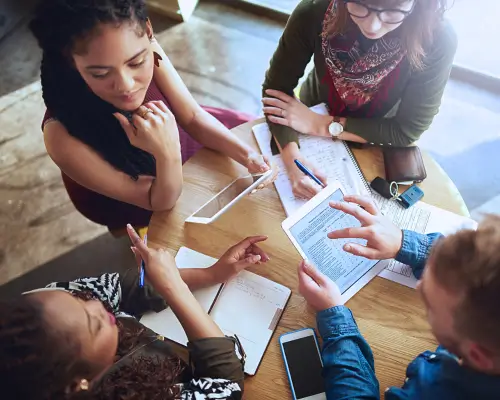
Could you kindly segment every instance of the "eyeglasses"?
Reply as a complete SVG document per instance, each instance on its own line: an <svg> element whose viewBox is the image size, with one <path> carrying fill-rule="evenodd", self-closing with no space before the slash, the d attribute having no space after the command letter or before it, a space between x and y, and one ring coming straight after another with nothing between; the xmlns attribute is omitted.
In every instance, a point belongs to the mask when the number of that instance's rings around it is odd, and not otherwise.
<svg viewBox="0 0 500 400"><path fill-rule="evenodd" d="M376 13L381 22L389 24L396 24L400 23L409 16L412 12L415 6L416 0L414 0L412 6L410 10L390 9L378 9L370 7L366 5L359 1L353 0L344 0L348 13L352 16L358 18L364 18L368 17L372 13Z"/></svg>

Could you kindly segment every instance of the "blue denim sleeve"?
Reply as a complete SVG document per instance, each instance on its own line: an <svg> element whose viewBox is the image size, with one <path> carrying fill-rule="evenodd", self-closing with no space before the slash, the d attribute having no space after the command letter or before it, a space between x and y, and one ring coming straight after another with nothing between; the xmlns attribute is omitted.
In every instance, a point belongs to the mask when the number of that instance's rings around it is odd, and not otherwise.
<svg viewBox="0 0 500 400"><path fill-rule="evenodd" d="M375 374L373 354L368 344L359 331L351 311L346 306L337 306L317 313L317 326L323 341L322 357L324 366L323 373L328 400L367 399L379 399L379 384Z"/></svg>
<svg viewBox="0 0 500 400"><path fill-rule="evenodd" d="M443 234L438 233L422 234L409 230L403 230L403 237L401 249L395 259L400 262L408 265L411 267L416 278L419 280L422 274L431 249L433 245Z"/></svg>

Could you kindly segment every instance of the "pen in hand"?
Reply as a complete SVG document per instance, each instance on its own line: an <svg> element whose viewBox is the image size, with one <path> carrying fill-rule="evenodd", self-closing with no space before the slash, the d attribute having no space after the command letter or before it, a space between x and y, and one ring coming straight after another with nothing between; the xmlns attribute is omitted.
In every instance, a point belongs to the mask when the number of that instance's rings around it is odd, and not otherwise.
<svg viewBox="0 0 500 400"><path fill-rule="evenodd" d="M141 259L140 269L139 276L139 287L142 288L144 287L145 271L145 263L143 259ZM147 244L147 234L145 234L144 239L144 244L148 245Z"/></svg>
<svg viewBox="0 0 500 400"><path fill-rule="evenodd" d="M315 182L323 188L325 188L326 187L321 180L316 177L307 167L302 164L299 160L295 159L294 161L297 166L303 173L309 177Z"/></svg>

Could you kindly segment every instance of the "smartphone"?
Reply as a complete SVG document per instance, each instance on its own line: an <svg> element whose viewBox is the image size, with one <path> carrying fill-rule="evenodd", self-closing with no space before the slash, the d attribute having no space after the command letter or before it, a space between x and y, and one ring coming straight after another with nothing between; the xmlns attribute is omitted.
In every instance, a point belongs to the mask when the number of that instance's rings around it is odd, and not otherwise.
<svg viewBox="0 0 500 400"><path fill-rule="evenodd" d="M249 175L238 178L232 182L216 195L203 205L199 209L186 219L186 222L206 224L210 223L214 221L251 191L267 180L272 174L272 170L271 169L262 174Z"/></svg>
<svg viewBox="0 0 500 400"><path fill-rule="evenodd" d="M281 335L279 339L281 350L291 389L292 395L294 400L326 400L325 386L322 374L323 365L315 332L312 328L306 328Z"/></svg>

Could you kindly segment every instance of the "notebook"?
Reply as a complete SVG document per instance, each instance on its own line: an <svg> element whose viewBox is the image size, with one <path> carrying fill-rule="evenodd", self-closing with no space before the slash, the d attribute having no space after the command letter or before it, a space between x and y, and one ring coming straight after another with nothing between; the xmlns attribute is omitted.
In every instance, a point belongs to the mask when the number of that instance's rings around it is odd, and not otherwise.
<svg viewBox="0 0 500 400"><path fill-rule="evenodd" d="M202 307L214 320L226 335L237 335L247 356L245 366L245 373L251 375L255 374L291 294L291 290L268 279L248 271L242 271L233 279L222 285L217 285L192 292ZM188 340L181 325L169 307L159 313L151 312L146 314L141 318L140 322L157 333L182 345L187 346ZM175 257L178 268L206 268L214 264L218 260L182 246Z"/></svg>
<svg viewBox="0 0 500 400"><path fill-rule="evenodd" d="M299 141L302 155L319 169L326 174L329 182L339 181L348 194L371 195L371 190L362 173L354 156L345 142L339 140L335 141L329 138L306 135L299 135ZM280 155L272 155L271 142L272 135L266 122L253 127L253 132L262 153L280 167L280 171L275 183L276 188L287 216L291 214L305 204L306 200L296 198L293 194L291 183L287 175L285 167ZM311 108L315 113L328 115L327 106L323 103Z"/></svg>
<svg viewBox="0 0 500 400"><path fill-rule="evenodd" d="M421 201L408 209L401 207L398 202L386 199L374 192L373 198L384 215L391 219L394 224L402 229L412 230L421 233L429 233L438 232L444 235L451 234L461 229L477 229L477 222L469 218L463 217L440 208L421 202ZM385 269L378 275L382 277L412 288L416 287L417 280L413 274L411 267L394 260L387 260Z"/></svg>

